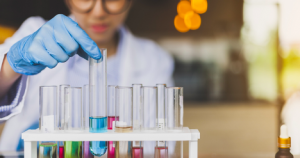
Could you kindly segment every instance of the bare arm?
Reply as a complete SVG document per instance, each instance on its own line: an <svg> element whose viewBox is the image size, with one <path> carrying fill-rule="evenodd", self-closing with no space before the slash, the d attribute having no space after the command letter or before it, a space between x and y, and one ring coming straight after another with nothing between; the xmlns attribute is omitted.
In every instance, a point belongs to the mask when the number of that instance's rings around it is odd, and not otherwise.
<svg viewBox="0 0 300 158"><path fill-rule="evenodd" d="M16 73L11 67L8 62L5 55L3 63L2 62L2 67L0 71L0 99L4 97L7 92L8 92L11 87L15 82L21 75L21 74Z"/></svg>

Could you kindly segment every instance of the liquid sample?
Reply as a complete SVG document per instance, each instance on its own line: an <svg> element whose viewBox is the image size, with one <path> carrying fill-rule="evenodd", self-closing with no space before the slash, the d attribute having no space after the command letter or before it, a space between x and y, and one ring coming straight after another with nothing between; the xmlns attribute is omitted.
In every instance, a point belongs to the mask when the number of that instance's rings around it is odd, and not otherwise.
<svg viewBox="0 0 300 158"><path fill-rule="evenodd" d="M90 151L93 155L98 156L98 157L103 155L105 154L107 150L107 146L106 141L90 141Z"/></svg>
<svg viewBox="0 0 300 158"><path fill-rule="evenodd" d="M39 146L39 158L56 158L57 156L57 144L55 143L41 143Z"/></svg>
<svg viewBox="0 0 300 158"><path fill-rule="evenodd" d="M132 132L132 126L128 126L124 127L117 127L115 128L115 132L121 133L125 133Z"/></svg>
<svg viewBox="0 0 300 158"><path fill-rule="evenodd" d="M82 152L82 142L80 141L67 141L65 142L64 151L64 158L81 158Z"/></svg>
<svg viewBox="0 0 300 158"><path fill-rule="evenodd" d="M64 158L64 146L59 146L59 158Z"/></svg>
<svg viewBox="0 0 300 158"><path fill-rule="evenodd" d="M130 141L117 141L115 145L115 158L131 158L132 150L131 152L132 146L132 142Z"/></svg>
<svg viewBox="0 0 300 158"><path fill-rule="evenodd" d="M113 121L115 121L115 116L108 116L108 123L107 128L108 130L112 130L113 128ZM117 120L118 122L119 118L117 115Z"/></svg>
<svg viewBox="0 0 300 158"><path fill-rule="evenodd" d="M132 158L143 158L143 147L132 147Z"/></svg>
<svg viewBox="0 0 300 158"><path fill-rule="evenodd" d="M115 158L115 151L114 142L113 141L109 141L108 144L108 151L107 158Z"/></svg>
<svg viewBox="0 0 300 158"><path fill-rule="evenodd" d="M155 158L168 158L168 147L155 147Z"/></svg>
<svg viewBox="0 0 300 158"><path fill-rule="evenodd" d="M94 158L94 157L90 151L89 147L90 145L89 146L89 141L84 141L83 144L83 158Z"/></svg>
<svg viewBox="0 0 300 158"><path fill-rule="evenodd" d="M89 131L92 133L102 133L107 132L107 117L89 117L89 127L90 127Z"/></svg>

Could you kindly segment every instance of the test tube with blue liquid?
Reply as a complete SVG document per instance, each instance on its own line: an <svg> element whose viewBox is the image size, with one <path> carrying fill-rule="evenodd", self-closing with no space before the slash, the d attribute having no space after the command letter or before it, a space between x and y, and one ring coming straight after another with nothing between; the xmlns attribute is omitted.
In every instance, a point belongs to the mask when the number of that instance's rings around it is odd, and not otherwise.
<svg viewBox="0 0 300 158"><path fill-rule="evenodd" d="M46 132L44 133L52 132L56 130L58 130L57 121L57 113L56 108L57 108L56 104L57 94L57 87L55 86L41 86L39 90L39 107L40 113L39 128L41 132ZM57 156L57 143L53 141L40 141L39 144L39 158L56 158Z"/></svg>
<svg viewBox="0 0 300 158"><path fill-rule="evenodd" d="M93 59L94 58L89 57L89 92L90 90L89 97L90 112L89 115L89 131L92 133L102 133L107 132L107 49L103 48L100 48L102 55L101 59L97 60ZM107 149L107 143L104 141L91 141L90 144L90 150L93 155L97 156L101 156L105 154Z"/></svg>
<svg viewBox="0 0 300 158"><path fill-rule="evenodd" d="M82 132L83 130L83 120L82 95L82 88L80 87L66 87L65 90L65 97L66 95L65 102L65 132ZM80 141L66 141L64 145L64 158L81 158L82 156L82 142Z"/></svg>

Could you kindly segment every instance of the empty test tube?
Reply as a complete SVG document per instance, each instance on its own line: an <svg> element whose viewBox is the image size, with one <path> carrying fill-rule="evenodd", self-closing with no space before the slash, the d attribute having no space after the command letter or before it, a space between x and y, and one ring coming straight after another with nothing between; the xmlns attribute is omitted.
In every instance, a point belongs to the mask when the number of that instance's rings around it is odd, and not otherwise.
<svg viewBox="0 0 300 158"><path fill-rule="evenodd" d="M53 131L58 129L57 122L57 113L56 108L57 108L56 104L57 94L57 87L55 86L41 86L39 90L39 106L40 114L39 127L40 131L45 132L53 132ZM39 144L39 158L50 158L48 157L56 158L57 156L57 143L52 141L40 141Z"/></svg>
<svg viewBox="0 0 300 158"><path fill-rule="evenodd" d="M132 111L133 107L132 102L132 87L124 87L118 86L116 92L116 118L118 115L119 120L116 121L115 128L115 132L122 132L120 133L128 132L132 132L132 122L133 124L132 117Z"/></svg>
<svg viewBox="0 0 300 158"><path fill-rule="evenodd" d="M142 121L141 112L141 103L142 99L141 98L141 94L142 84L134 84L132 85L133 91L133 131L140 131L141 129L141 119ZM143 142L141 141L133 141L132 144L132 158L142 158L143 156Z"/></svg>
<svg viewBox="0 0 300 158"><path fill-rule="evenodd" d="M65 90L65 97L66 95L65 102L65 131L68 132L78 132L83 131L83 118L82 111L83 113L82 102L82 88L80 87L66 87ZM64 158L81 158L82 150L82 142L80 141L66 141L64 147Z"/></svg>
<svg viewBox="0 0 300 158"><path fill-rule="evenodd" d="M157 87L148 86L144 86L143 88L142 86L142 130L156 130L157 128L157 91Z"/></svg>
<svg viewBox="0 0 300 158"><path fill-rule="evenodd" d="M70 85L64 84L65 85L60 85L59 88L59 103L57 108L58 112L58 130L59 130L63 131L64 129L65 120L64 122L65 117L64 119L65 113L64 114L65 102L65 97L66 99L65 93L65 89L66 87L70 87ZM58 152L59 158L64 158L64 143L63 141L59 141L58 144L59 149Z"/></svg>
<svg viewBox="0 0 300 158"><path fill-rule="evenodd" d="M169 130L182 130L183 126L183 88L181 87L167 87L166 90L166 120L165 118L166 124L166 129Z"/></svg>
<svg viewBox="0 0 300 158"><path fill-rule="evenodd" d="M85 131L89 131L89 85L84 85L83 90L83 126ZM82 146L83 158L94 158L94 157L90 151L89 148L89 143L91 142L87 141L84 141Z"/></svg>

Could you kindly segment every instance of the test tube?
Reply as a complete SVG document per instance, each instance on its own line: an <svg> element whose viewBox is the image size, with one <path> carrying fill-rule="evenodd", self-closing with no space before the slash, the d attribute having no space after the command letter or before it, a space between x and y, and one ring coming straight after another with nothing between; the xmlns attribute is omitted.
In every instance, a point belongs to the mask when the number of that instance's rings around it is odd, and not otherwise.
<svg viewBox="0 0 300 158"><path fill-rule="evenodd" d="M89 92L90 100L90 132L95 133L100 133L107 132L107 58L106 60L107 54L107 49L103 48L99 48L102 54L102 58L98 60L92 59L94 58L89 57L89 76L90 94Z"/></svg>
<svg viewBox="0 0 300 158"><path fill-rule="evenodd" d="M39 108L40 112L39 127L40 131L45 132L53 132L53 131L58 129L57 122L57 113L56 108L57 90L57 86L41 86L39 90ZM57 143L52 141L40 141L39 144L39 158L47 158L51 157L56 158L57 156Z"/></svg>
<svg viewBox="0 0 300 158"><path fill-rule="evenodd" d="M166 129L169 130L182 130L183 126L183 87L167 87L166 90L166 120L165 118L166 124Z"/></svg>
<svg viewBox="0 0 300 158"><path fill-rule="evenodd" d="M119 117L119 120L116 119L115 132L119 132L123 133L132 132L132 118L133 120L132 113L133 109L132 98L132 87L126 87L118 86L116 92L116 118Z"/></svg>
<svg viewBox="0 0 300 158"><path fill-rule="evenodd" d="M165 125L165 120L164 122L165 116L165 92L166 84L159 84L155 85L157 86L157 109L158 113L157 117L158 127L159 130L163 130Z"/></svg>
<svg viewBox="0 0 300 158"><path fill-rule="evenodd" d="M140 131L141 129L141 93L142 84L134 84L132 85L133 91L133 131ZM141 141L133 141L132 148L132 158L142 158L143 156L143 142Z"/></svg>
<svg viewBox="0 0 300 158"><path fill-rule="evenodd" d="M115 106L116 98L115 100L116 87L118 86L113 85L109 85L108 88L108 130L113 130L113 123L115 120L116 119L118 120L118 115L116 118L115 112ZM108 141L108 149L107 158L115 158L115 148L114 141Z"/></svg>
<svg viewBox="0 0 300 158"><path fill-rule="evenodd" d="M65 124L64 119L65 119L64 117L65 99L66 98L65 93L65 89L66 87L70 87L70 85L64 84L59 86L59 103L57 108L58 112L58 130L64 131L62 130L64 130L64 122ZM63 141L59 141L58 144L58 149L59 147L58 152L59 158L64 158L64 143Z"/></svg>
<svg viewBox="0 0 300 158"><path fill-rule="evenodd" d="M165 124L165 92L166 84L157 84L157 104L158 105L157 108L158 113L157 118L158 126L156 127L160 130L164 130ZM155 158L167 158L168 156L168 149L166 141L158 141L156 142L155 153Z"/></svg>
<svg viewBox="0 0 300 158"><path fill-rule="evenodd" d="M143 87L142 88L142 126L142 130L148 130L152 131L157 129L157 91L157 87L147 86Z"/></svg>
<svg viewBox="0 0 300 158"><path fill-rule="evenodd" d="M108 130L112 130L113 128L113 120L114 122L116 118L117 119L118 121L118 116L116 117L115 112L115 106L116 100L115 95L116 97L116 87L118 86L113 85L109 85L108 88Z"/></svg>
<svg viewBox="0 0 300 158"><path fill-rule="evenodd" d="M83 111L82 104L82 88L80 87L66 87L65 90L65 97L66 95L65 102L65 131L68 132L78 132L83 131L83 124L82 109ZM81 158L82 148L82 142L80 141L67 141L65 142L64 151L64 158Z"/></svg>
<svg viewBox="0 0 300 158"><path fill-rule="evenodd" d="M84 85L83 90L83 126L85 131L89 131L89 85ZM84 141L82 147L83 154L83 158L94 158L94 157L90 151L89 148L89 141Z"/></svg>
<svg viewBox="0 0 300 158"><path fill-rule="evenodd" d="M103 48L100 48L102 55L101 59L97 60L94 59L90 57L89 58L89 106L90 110L89 115L89 131L92 133L102 133L107 132L107 49ZM107 149L107 145L105 141L90 141L90 150L94 156L101 156L105 154Z"/></svg>

